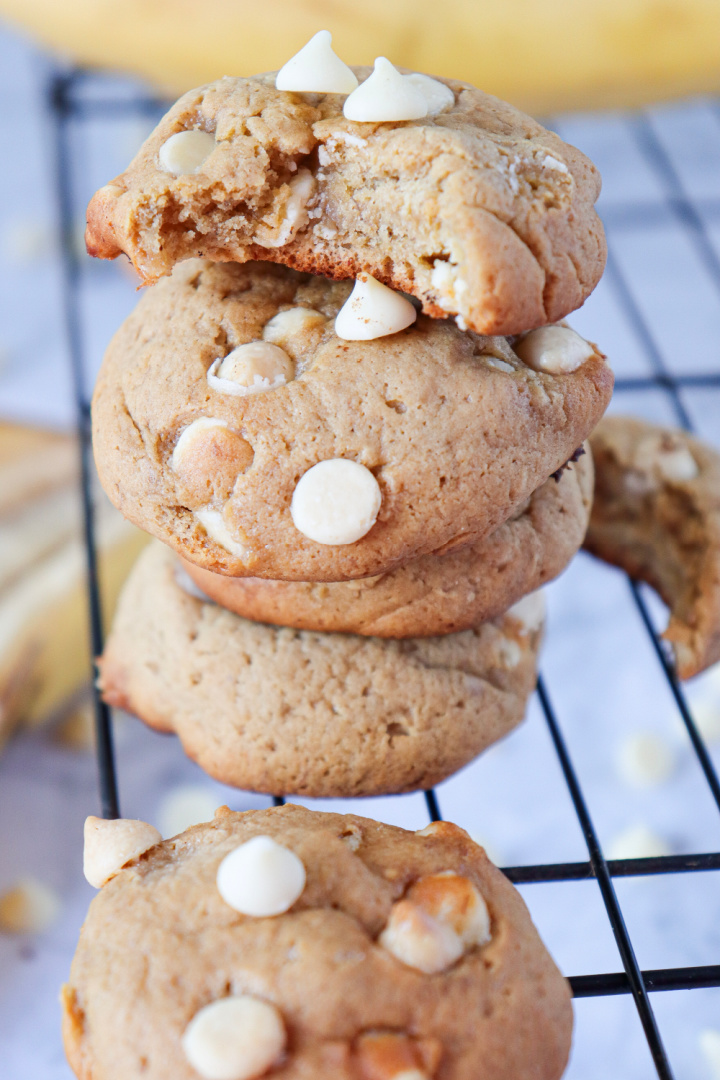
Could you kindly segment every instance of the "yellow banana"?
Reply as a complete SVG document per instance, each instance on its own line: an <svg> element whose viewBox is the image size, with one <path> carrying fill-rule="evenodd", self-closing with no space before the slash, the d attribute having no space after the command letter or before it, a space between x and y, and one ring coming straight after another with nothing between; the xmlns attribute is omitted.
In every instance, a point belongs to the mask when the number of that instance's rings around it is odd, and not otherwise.
<svg viewBox="0 0 720 1080"><path fill-rule="evenodd" d="M0 12L33 32L45 44L64 51L82 63L136 72L174 94L225 74L242 75L280 67L320 27L332 30L336 50L348 63L371 63L378 52L409 68L465 79L534 113L636 104L714 90L720 88L720 3L716 0L451 0L438 6L436 0L365 0L361 5L344 0L263 0L114 0L0 0Z"/></svg>

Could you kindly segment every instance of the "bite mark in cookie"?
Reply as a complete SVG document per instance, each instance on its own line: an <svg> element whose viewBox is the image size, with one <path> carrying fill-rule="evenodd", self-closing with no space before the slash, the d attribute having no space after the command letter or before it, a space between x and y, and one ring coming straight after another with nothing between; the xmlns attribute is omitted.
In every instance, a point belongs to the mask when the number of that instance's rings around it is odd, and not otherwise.
<svg viewBox="0 0 720 1080"><path fill-rule="evenodd" d="M197 255L221 261L271 260L336 279L355 278L365 272L389 287L418 297L426 315L459 317L459 325L485 334L513 334L560 319L579 306L598 282L605 262L605 237L593 205L601 189L598 173L584 155L514 108L464 83L395 72L399 94L416 97L418 120L349 120L342 111L367 93L380 72L357 68L361 84L345 101L338 93L308 94L277 90L273 73L245 79L229 77L186 94L169 112L125 172L95 195L88 209L87 247L92 255L110 259L125 251L146 283L168 273L177 262ZM213 136L216 146L197 170L176 176L162 169L159 156L171 138L191 132Z"/></svg>
<svg viewBox="0 0 720 1080"><path fill-rule="evenodd" d="M678 675L685 680L720 660L720 456L715 449L682 431L651 424L636 418L613 416L603 420L590 438L596 465L596 487L591 519L584 546L594 554L626 570L631 576L653 585L670 609L670 621L663 636L673 648Z"/></svg>

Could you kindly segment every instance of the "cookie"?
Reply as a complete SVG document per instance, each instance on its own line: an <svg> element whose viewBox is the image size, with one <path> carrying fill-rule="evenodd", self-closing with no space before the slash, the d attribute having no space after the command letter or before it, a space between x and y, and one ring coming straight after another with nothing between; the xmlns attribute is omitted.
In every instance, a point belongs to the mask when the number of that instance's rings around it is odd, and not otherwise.
<svg viewBox="0 0 720 1080"><path fill-rule="evenodd" d="M288 805L236 814L222 807L212 820L154 846L125 865L92 900L62 997L64 1042L68 1059L79 1080L196 1080L220 1075L245 1080L262 1075L277 1080L474 1080L559 1079L567 1062L573 1026L569 988L542 944L520 894L462 829L443 821L414 833L354 815L327 814Z"/></svg>
<svg viewBox="0 0 720 1080"><path fill-rule="evenodd" d="M483 541L441 556L427 555L386 574L342 583L297 583L218 575L184 561L185 570L202 592L217 603L247 619L301 629L371 635L395 638L434 636L468 629L499 615L560 573L581 545L589 520L593 483L592 457L588 452L533 494L521 511Z"/></svg>
<svg viewBox="0 0 720 1080"><path fill-rule="evenodd" d="M594 208L601 187L598 172L582 153L508 104L458 80L437 80L452 102L444 111L404 122L354 122L342 114L349 100L340 94L306 94L275 90L275 72L250 78L225 78L183 95L157 127L126 171L97 192L89 205L86 239L89 254L110 259L125 251L145 282L154 282L181 260L200 255L218 261L268 260L337 279L352 278L365 271L387 285L417 296L428 316L458 316L462 324L482 334L514 334L561 318L579 307L599 281L607 253L602 226ZM168 140L191 131L196 144L185 163L176 160ZM358 79L367 80L371 69L355 68Z"/></svg>
<svg viewBox="0 0 720 1080"><path fill-rule="evenodd" d="M485 338L424 316L400 333L370 341L343 341L334 333L333 320L351 287L266 264L214 264L188 260L146 294L113 339L98 377L92 406L95 461L106 492L127 517L200 566L223 574L305 581L337 581L383 573L411 559L481 540L503 524L578 448L604 411L612 390L613 375L602 356L584 343L591 356L574 371L552 375L521 362L505 338ZM233 363L229 378L217 374Z"/></svg>
<svg viewBox="0 0 720 1080"><path fill-rule="evenodd" d="M109 704L130 710L154 728L177 733L187 754L218 780L238 787L280 795L290 793L319 797L347 797L423 789L442 781L520 723L535 680L542 619L519 611L466 631L441 637L393 640L288 629L248 621L212 603L192 596L176 579L177 559L164 545L152 544L141 556L127 582L99 668L101 693Z"/></svg>
<svg viewBox="0 0 720 1080"><path fill-rule="evenodd" d="M672 646L679 676L686 680L720 660L720 454L708 445L678 429L666 428L631 417L612 416L604 419L590 438L596 465L596 484L591 519L585 542L586 549L655 588L670 609L670 621L663 636Z"/></svg>

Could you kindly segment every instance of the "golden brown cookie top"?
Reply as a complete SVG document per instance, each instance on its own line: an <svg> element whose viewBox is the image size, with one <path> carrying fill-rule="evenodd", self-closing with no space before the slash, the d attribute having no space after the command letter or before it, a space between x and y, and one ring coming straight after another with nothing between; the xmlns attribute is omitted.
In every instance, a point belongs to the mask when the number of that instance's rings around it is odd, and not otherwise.
<svg viewBox="0 0 720 1080"><path fill-rule="evenodd" d="M460 316L461 324L483 333L516 333L557 320L579 307L598 281L605 264L605 238L594 205L600 190L599 173L584 155L517 109L461 81L438 80L454 94L454 103L437 114L400 122L355 122L343 116L344 95L295 93L275 90L275 72L248 78L224 78L184 95L165 116L126 171L97 192L88 208L87 248L92 255L111 259L125 251L145 282L156 281L182 259L199 255L218 261L270 260L339 279L367 272L388 285L417 296L427 314ZM177 154L169 140L188 131L190 147ZM361 82L371 73L369 68L356 68Z"/></svg>
<svg viewBox="0 0 720 1080"><path fill-rule="evenodd" d="M370 341L342 341L334 331L334 319L351 286L265 264L209 264L193 259L148 291L113 339L98 378L93 405L94 450L100 477L109 496L129 518L177 549L185 558L223 574L296 580L342 580L384 572L409 559L481 539L503 523L582 443L608 404L613 375L597 350L575 371L553 375L527 367L505 339L462 332L450 321L420 317L402 332ZM262 369L251 344L276 350ZM287 358L290 372L271 367L277 354ZM341 461L357 470L349 478L343 470L326 463ZM326 521L312 509L329 509Z"/></svg>
<svg viewBox="0 0 720 1080"><path fill-rule="evenodd" d="M65 1044L71 1064L83 1080L96 1075L112 1080L198 1080L188 1058L188 1029L202 1011L221 1000L250 998L268 1008L280 1024L279 1052L265 1072L282 1080L358 1080L364 1076L388 1080L412 1064L429 1080L470 1080L482 1059L486 1080L513 1080L531 1067L538 1080L558 1080L567 1059L572 1019L568 988L542 945L519 895L463 830L444 822L413 833L353 815L322 814L291 806L236 814L222 807L213 820L159 844L128 865L104 887L91 905L63 997ZM243 915L231 887L220 892L218 872L226 859L262 836L300 860L306 876L301 893L285 913L270 917ZM424 971L431 951L437 962L435 973Z"/></svg>

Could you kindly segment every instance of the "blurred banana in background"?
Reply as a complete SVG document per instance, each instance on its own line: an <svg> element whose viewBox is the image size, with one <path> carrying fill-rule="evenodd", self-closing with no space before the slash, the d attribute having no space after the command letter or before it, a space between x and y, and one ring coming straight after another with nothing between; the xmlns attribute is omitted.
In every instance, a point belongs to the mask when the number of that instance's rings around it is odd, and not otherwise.
<svg viewBox="0 0 720 1080"><path fill-rule="evenodd" d="M57 717L70 706L90 678L90 655L84 545L82 540L77 444L75 438L0 422L0 746L19 725L36 726ZM146 539L99 494L96 524L104 620L110 619L120 586Z"/></svg>
<svg viewBox="0 0 720 1080"><path fill-rule="evenodd" d="M361 4L341 0L203 0L0 0L0 13L34 33L45 45L61 50L80 63L137 73L173 95L226 74L241 75L278 68L320 28L332 30L336 52L348 63L371 63L380 51L397 64L430 73L464 79L533 113L635 105L720 89L720 3L716 0L450 0L439 5L431 0L366 0Z"/></svg>

